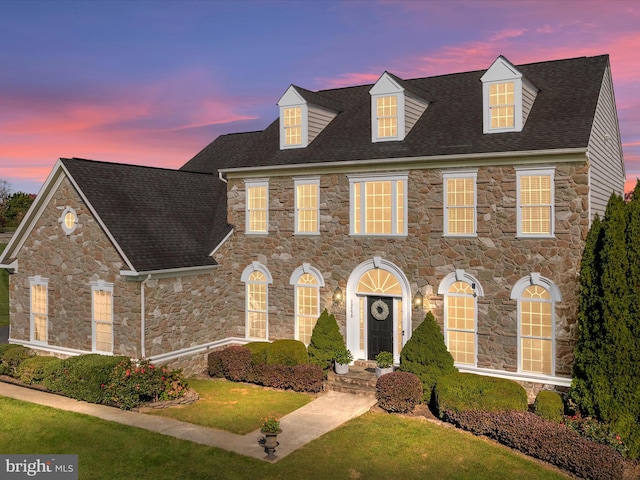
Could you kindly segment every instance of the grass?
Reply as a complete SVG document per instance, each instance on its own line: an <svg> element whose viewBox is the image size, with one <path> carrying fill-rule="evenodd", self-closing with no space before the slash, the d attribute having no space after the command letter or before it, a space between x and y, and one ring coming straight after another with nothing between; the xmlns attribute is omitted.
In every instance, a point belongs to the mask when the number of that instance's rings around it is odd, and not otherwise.
<svg viewBox="0 0 640 480"><path fill-rule="evenodd" d="M4 269L0 269L0 326L9 325L9 276L8 272ZM7 244L0 243L0 252L1 254Z"/></svg>
<svg viewBox="0 0 640 480"><path fill-rule="evenodd" d="M438 479L468 479L479 480L501 478L552 480L567 478L556 471L495 444L449 428L387 414L368 413L321 437L274 464L146 431L82 415L0 397L0 442L3 454L35 453L58 454L77 454L79 458L79 476L80 480L107 479L173 480L178 479L259 479L269 480L299 478L324 480L357 479L376 480L401 478L408 480L429 478Z"/></svg>
<svg viewBox="0 0 640 480"><path fill-rule="evenodd" d="M207 427L219 429L242 435L249 433L259 428L263 418L267 416L279 418L299 408L313 400L311 395L289 391L272 390L249 384L231 382L223 380L199 380L189 379L189 387L198 392L200 399L193 404L146 412L151 414L170 418Z"/></svg>

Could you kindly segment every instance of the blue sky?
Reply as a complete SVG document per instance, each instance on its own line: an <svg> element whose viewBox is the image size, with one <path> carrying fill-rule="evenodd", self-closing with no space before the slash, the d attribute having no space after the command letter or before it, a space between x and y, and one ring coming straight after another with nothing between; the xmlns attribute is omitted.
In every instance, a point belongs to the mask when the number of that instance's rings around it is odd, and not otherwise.
<svg viewBox="0 0 640 480"><path fill-rule="evenodd" d="M486 68L501 54L516 64L606 53L610 55L628 179L640 177L640 2L628 1L388 1L214 1L0 0L0 178L10 182L14 190L37 193L58 157L74 157L174 168L181 166L220 134L263 129L277 116L276 102L291 83L313 90L374 82L385 69L406 79Z"/></svg>

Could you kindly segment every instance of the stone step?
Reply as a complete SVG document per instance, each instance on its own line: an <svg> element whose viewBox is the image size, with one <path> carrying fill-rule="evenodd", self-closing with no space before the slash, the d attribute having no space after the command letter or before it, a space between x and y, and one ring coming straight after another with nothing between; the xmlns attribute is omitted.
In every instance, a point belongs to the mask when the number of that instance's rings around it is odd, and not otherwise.
<svg viewBox="0 0 640 480"><path fill-rule="evenodd" d="M331 382L328 386L329 390L343 393L347 393L355 395L375 398L376 393L374 388L369 387L365 387L354 384L341 383L337 383L331 384Z"/></svg>
<svg viewBox="0 0 640 480"><path fill-rule="evenodd" d="M329 390L368 396L375 397L375 386L377 381L374 368L367 368L356 365L349 366L349 372L345 375L339 375L332 371L328 371L328 380L327 385Z"/></svg>

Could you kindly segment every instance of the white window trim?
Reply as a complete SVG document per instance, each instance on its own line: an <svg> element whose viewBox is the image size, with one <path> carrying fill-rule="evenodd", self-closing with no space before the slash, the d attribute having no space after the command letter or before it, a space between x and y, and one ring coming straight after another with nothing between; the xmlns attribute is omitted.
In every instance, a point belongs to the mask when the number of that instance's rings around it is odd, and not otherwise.
<svg viewBox="0 0 640 480"><path fill-rule="evenodd" d="M477 237L477 169L471 170L462 170L446 172L442 172L443 178L443 209L444 213L443 236L458 237ZM449 233L448 230L448 224L449 208L447 205L447 180L453 178L473 178L473 198L474 224L472 233L457 234Z"/></svg>
<svg viewBox="0 0 640 480"><path fill-rule="evenodd" d="M73 233L77 227L78 223L78 217L76 211L67 205L64 209L58 221L61 225L61 227L67 236ZM68 213L71 213L74 217L74 225L70 228L66 225L65 218Z"/></svg>
<svg viewBox="0 0 640 480"><path fill-rule="evenodd" d="M308 122L308 105L305 103L297 103L299 104L283 105L280 106L279 128L280 136L280 150L303 148L308 147L308 129L309 131ZM286 131L284 123L284 110L291 108L301 108L301 142L298 144L286 144Z"/></svg>
<svg viewBox="0 0 640 480"><path fill-rule="evenodd" d="M350 236L391 237L406 237L408 230L407 224L408 218L408 172L392 174L388 173L379 173L357 174L347 175L350 183L349 202L350 232ZM364 185L368 182L380 182L382 181L392 181L392 230L396 230L397 220L397 194L395 182L400 181L404 182L403 209L403 233L377 234L365 233L365 215L366 197ZM360 211L361 233L355 233L354 202L354 186L357 182L361 184L361 202Z"/></svg>
<svg viewBox="0 0 640 480"><path fill-rule="evenodd" d="M556 284L549 279L536 272L533 272L518 281L514 286L511 293L510 298L517 301L517 373L521 373L531 375L541 375L555 377L556 373L556 327L557 323L556 312L556 303L562 301L562 296L560 291ZM526 288L534 285L539 286L548 291L551 297L551 313L552 317L551 340L552 357L551 374L547 374L525 371L522 368L522 355L521 310L522 294Z"/></svg>
<svg viewBox="0 0 640 480"><path fill-rule="evenodd" d="M104 355L113 355L115 339L115 313L113 308L114 304L114 297L113 293L114 287L113 283L104 282L103 280L99 280L90 282L91 288L91 312L92 334L92 352ZM94 291L105 291L110 293L111 301L111 327L112 331L111 336L111 350L108 352L96 349L96 324L94 307L95 307L93 295Z"/></svg>
<svg viewBox="0 0 640 480"><path fill-rule="evenodd" d="M320 219L320 176L315 176L313 177L294 177L294 235L319 235ZM317 185L317 205L316 203L317 219L315 231L309 232L302 232L298 230L298 215L299 211L298 206L298 202L297 187L300 185Z"/></svg>
<svg viewBox="0 0 640 480"><path fill-rule="evenodd" d="M35 344L42 345L48 344L49 324L49 303L48 280L37 275L33 277L28 277L29 284L30 314L30 341ZM32 286L42 286L46 287L46 310L45 314L46 318L46 340L43 342L35 339L35 322L33 308Z"/></svg>
<svg viewBox="0 0 640 480"><path fill-rule="evenodd" d="M393 92L388 93L374 94L371 95L371 118L372 138L372 142L400 141L405 139L405 96L403 92L399 93ZM396 97L397 113L397 136L381 137L378 134L377 98Z"/></svg>
<svg viewBox="0 0 640 480"><path fill-rule="evenodd" d="M269 231L269 183L268 179L254 179L250 180L245 180L245 234L250 235L268 235ZM266 231L256 231L250 230L250 221L249 198L249 189L253 187L266 187Z"/></svg>
<svg viewBox="0 0 640 480"><path fill-rule="evenodd" d="M320 271L312 266L308 263L304 263L303 265L295 269L290 278L289 282L294 288L294 323L295 339L300 340L299 336L298 311L298 300L297 287L315 288L318 300L318 311L316 317L317 319L320 315L320 289L325 287L324 279ZM316 278L317 284L316 286L311 286L306 284L302 285L298 283L303 274L311 274Z"/></svg>
<svg viewBox="0 0 640 480"><path fill-rule="evenodd" d="M454 363L458 366L471 367L477 367L478 349L478 303L477 298L484 296L483 288L476 278L462 269L458 269L447 275L441 282L438 289L438 294L443 296L444 304L444 329L445 345L448 345L448 311L446 297L449 293L449 288L456 282L461 281L469 284L474 292L474 349L475 355L473 364L461 363Z"/></svg>
<svg viewBox="0 0 640 480"><path fill-rule="evenodd" d="M555 166L550 168L551 167L515 167L516 172L517 226L517 238L555 238L555 181L554 177L555 173ZM522 226L522 210L520 190L521 184L521 176L550 176L550 229L549 234L533 234L523 233Z"/></svg>
<svg viewBox="0 0 640 480"><path fill-rule="evenodd" d="M522 80L517 78L513 78L511 79L507 79L483 83L483 113L484 111L483 133L519 132L523 130L522 119L523 115L522 110ZM514 126L505 127L491 128L490 86L502 83L514 83Z"/></svg>
<svg viewBox="0 0 640 480"><path fill-rule="evenodd" d="M258 261L254 261L244 269L241 275L241 280L245 285L245 338L250 339L255 337L249 337L249 332L250 328L249 323L249 292L248 288L249 284L249 277L254 271L258 271L265 275L266 281L266 310L265 333L265 339L259 338L255 340L260 340L269 341L269 285L273 283L273 279L268 269Z"/></svg>

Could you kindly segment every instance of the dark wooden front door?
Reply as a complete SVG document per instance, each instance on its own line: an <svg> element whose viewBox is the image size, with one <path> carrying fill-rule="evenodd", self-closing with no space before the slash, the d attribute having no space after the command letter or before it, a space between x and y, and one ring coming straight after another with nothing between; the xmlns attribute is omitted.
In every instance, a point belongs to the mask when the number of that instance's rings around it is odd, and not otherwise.
<svg viewBox="0 0 640 480"><path fill-rule="evenodd" d="M367 301L368 335L368 360L374 360L376 355L382 351L387 351L393 353L393 298L385 297L369 296Z"/></svg>

